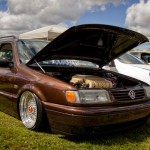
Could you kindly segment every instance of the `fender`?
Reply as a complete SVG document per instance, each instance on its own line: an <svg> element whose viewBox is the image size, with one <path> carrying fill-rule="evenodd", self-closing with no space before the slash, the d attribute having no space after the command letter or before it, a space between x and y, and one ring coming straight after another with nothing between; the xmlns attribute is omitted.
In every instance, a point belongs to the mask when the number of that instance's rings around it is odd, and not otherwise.
<svg viewBox="0 0 150 150"><path fill-rule="evenodd" d="M14 110L14 112L19 112L19 102L21 94L25 91L30 91L37 94L35 95L42 101L46 101L46 98L39 88L35 86L32 84L27 84L25 85L20 88L16 97L16 99L13 104ZM19 113L14 117L17 117L18 119Z"/></svg>

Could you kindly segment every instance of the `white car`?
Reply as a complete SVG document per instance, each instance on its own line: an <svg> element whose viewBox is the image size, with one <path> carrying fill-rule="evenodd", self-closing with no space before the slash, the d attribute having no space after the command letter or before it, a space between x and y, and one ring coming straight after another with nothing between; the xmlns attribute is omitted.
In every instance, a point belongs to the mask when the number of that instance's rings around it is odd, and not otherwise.
<svg viewBox="0 0 150 150"><path fill-rule="evenodd" d="M143 51L137 50L139 51L132 51L129 53L137 57L145 62L145 63L150 64L150 52L148 51Z"/></svg>
<svg viewBox="0 0 150 150"><path fill-rule="evenodd" d="M126 75L131 77L142 81L150 85L150 65L145 64L143 61L134 56L130 54L127 54L127 53L123 55L116 59L108 65L103 67L103 69L109 70L120 73L121 74Z"/></svg>

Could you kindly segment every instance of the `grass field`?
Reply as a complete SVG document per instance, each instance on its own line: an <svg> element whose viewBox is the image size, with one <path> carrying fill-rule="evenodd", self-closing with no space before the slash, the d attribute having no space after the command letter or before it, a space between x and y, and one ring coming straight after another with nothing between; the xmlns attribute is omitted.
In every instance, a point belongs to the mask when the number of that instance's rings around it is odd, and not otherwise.
<svg viewBox="0 0 150 150"><path fill-rule="evenodd" d="M8 149L13 150L28 150L33 149L42 150L42 149L46 150L50 149L51 150L150 150L150 119L146 125L140 127L133 130L127 131L124 132L111 134L103 136L93 137L80 138L74 137L68 138L62 135L48 134L50 133L35 132L28 130L22 125L21 121L18 120L12 117L1 112L0 113L0 150L4 150Z"/></svg>

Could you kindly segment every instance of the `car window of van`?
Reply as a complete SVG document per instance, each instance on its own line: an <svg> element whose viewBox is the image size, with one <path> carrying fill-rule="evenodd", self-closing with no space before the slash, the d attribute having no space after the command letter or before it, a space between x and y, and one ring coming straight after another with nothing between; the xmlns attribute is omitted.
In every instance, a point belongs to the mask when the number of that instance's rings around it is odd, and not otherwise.
<svg viewBox="0 0 150 150"><path fill-rule="evenodd" d="M1 43L0 48L0 60L5 60L12 61L13 57L12 46L10 43Z"/></svg>

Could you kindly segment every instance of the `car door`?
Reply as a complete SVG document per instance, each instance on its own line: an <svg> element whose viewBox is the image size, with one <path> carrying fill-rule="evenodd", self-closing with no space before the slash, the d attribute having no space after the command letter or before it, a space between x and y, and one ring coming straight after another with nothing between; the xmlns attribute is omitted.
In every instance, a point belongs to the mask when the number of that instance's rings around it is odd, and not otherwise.
<svg viewBox="0 0 150 150"><path fill-rule="evenodd" d="M0 43L0 110L7 113L11 115L13 115L13 111L12 102L15 97L13 94L14 84L14 76L15 74L13 69L8 66L10 65L3 65L2 62L13 62L13 51L12 44L10 43Z"/></svg>

